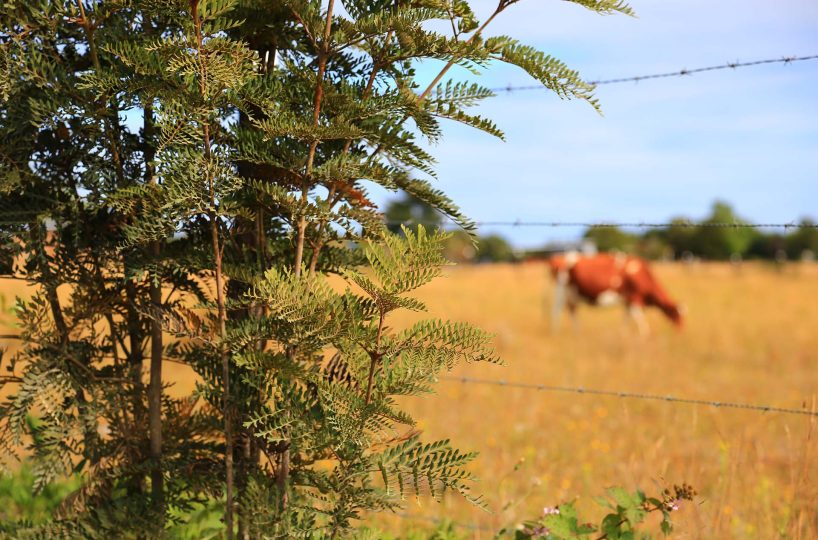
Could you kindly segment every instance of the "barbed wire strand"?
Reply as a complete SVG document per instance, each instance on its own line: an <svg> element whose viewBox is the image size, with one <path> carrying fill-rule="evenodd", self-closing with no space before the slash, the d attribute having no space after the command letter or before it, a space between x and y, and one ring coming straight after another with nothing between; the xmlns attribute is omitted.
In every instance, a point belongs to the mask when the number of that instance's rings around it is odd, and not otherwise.
<svg viewBox="0 0 818 540"><path fill-rule="evenodd" d="M451 376L440 376L441 380L457 382L464 384L473 384L492 385L513 388L522 388L543 391L607 396L622 398L649 400L698 405L706 405L718 408L731 408L767 412L801 415L818 417L818 411L803 409L784 408L775 406L688 398L675 397L671 395L664 395L604 390L580 387L575 387L529 383Z"/></svg>
<svg viewBox="0 0 818 540"><path fill-rule="evenodd" d="M478 226L540 227L563 228L579 227L592 228L641 228L646 229L657 228L721 228L744 229L769 229L782 228L786 230L793 229L818 229L818 223L809 222L767 223L725 222L695 222L686 220L673 222L595 222L573 221L528 221L519 219L511 221L493 221L487 220L473 222ZM386 226L410 225L440 225L440 221L422 220L400 221L386 220Z"/></svg>
<svg viewBox="0 0 818 540"><path fill-rule="evenodd" d="M477 384L516 388L532 389L540 391L557 392L606 396L622 398L648 400L697 405L705 405L720 408L729 408L788 414L804 415L818 418L818 411L803 409L788 408L766 405L688 398L675 397L671 395L664 395L595 389L582 387L575 387L517 382L502 380L493 380L468 377L446 376L441 376L440 380L459 382L463 384ZM4 335L0 338L11 339L21 339L20 335Z"/></svg>
<svg viewBox="0 0 818 540"><path fill-rule="evenodd" d="M665 78L680 77L706 72L739 68L769 64L775 64L779 63L787 65L795 62L808 61L818 59L817 55L789 56L749 61L745 62L728 62L723 64L689 69L684 68L677 71L597 80L588 82L594 85L604 85L631 82L637 83L646 80ZM543 85L529 85L517 86L509 85L505 87L497 87L490 89L495 92L508 92L544 89Z"/></svg>
<svg viewBox="0 0 818 540"><path fill-rule="evenodd" d="M707 405L719 408L733 408L765 412L774 412L818 417L818 411L803 409L795 409L761 405L674 397L670 395L661 396L661 395L592 389L581 387L573 387L514 382L502 380L491 380L468 377L442 376L438 379L467 384L481 384L549 391L609 396L614 397L640 399L699 405ZM439 525L446 522L455 527L475 531L486 531L495 530L490 527L444 519L433 516L427 516L405 513L396 513L396 517L407 520L426 522Z"/></svg>

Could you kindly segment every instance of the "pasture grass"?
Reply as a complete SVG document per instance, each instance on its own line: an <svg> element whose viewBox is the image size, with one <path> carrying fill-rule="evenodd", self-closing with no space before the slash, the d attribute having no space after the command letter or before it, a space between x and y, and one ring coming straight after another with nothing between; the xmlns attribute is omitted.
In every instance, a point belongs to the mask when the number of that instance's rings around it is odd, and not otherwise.
<svg viewBox="0 0 818 540"><path fill-rule="evenodd" d="M473 537L492 537L481 529L495 530L541 512L543 507L578 498L579 506L594 515L600 514L591 498L612 484L658 492L665 483L691 482L699 493L696 503L680 511L676 538L818 538L818 467L814 420L808 417L690 405L442 381L437 395L407 401L427 438L450 437L461 447L482 452L473 469L491 512L482 512L453 497L438 505L425 501L409 510L413 515L451 519L479 527ZM420 293L435 315L474 323L496 334L496 345L507 366L471 365L457 371L460 376L794 407L814 407L818 388L818 301L818 268L792 265L780 271L769 265L745 265L740 270L727 264L656 265L655 272L669 293L687 307L685 328L679 333L656 312L648 313L653 335L643 340L626 324L622 309L580 309L576 329L566 320L558 334L551 333L546 308L552 288L542 264L458 267ZM399 528L402 520L391 520L389 526Z"/></svg>
<svg viewBox="0 0 818 540"><path fill-rule="evenodd" d="M540 513L543 507L574 499L590 518L603 515L592 498L614 484L658 493L667 484L689 482L699 491L696 503L686 505L678 515L674 538L818 538L818 449L815 419L803 416L589 395L554 393L527 389L440 381L438 394L405 400L426 440L449 437L460 449L481 451L471 469L480 480L475 489L485 495L487 510L477 509L455 496L445 496L440 505L428 499L412 500L402 516L373 516L368 524L396 537L411 528L434 527L431 520L446 519L469 526L458 529L464 537L492 538L493 532ZM740 270L727 264L655 264L655 273L669 293L687 307L685 329L676 332L657 312L647 312L653 334L643 339L625 321L622 309L580 309L577 328L563 320L562 332L551 333L547 314L551 285L543 264L465 266L454 268L417 294L432 311L425 315L472 322L496 334L496 346L506 366L466 365L454 373L463 376L800 408L815 408L818 391L818 266L794 264L781 269L760 263L744 265ZM174 394L188 394L195 381L186 367L168 363L165 369ZM26 292L20 283L0 284L5 299ZM395 326L407 325L421 316L404 316L391 321ZM11 325L8 314L0 313L0 324Z"/></svg>

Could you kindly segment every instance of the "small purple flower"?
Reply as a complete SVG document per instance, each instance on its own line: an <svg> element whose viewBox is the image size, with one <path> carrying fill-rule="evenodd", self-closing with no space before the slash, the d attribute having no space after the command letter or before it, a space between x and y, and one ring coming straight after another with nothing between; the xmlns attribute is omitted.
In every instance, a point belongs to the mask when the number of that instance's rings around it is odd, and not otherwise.
<svg viewBox="0 0 818 540"><path fill-rule="evenodd" d="M543 510L543 514L546 515L556 515L560 514L560 511L558 507L545 507Z"/></svg>
<svg viewBox="0 0 818 540"><path fill-rule="evenodd" d="M525 532L534 538L543 538L549 535L550 531L547 527L543 526L539 526L532 529L527 529Z"/></svg>
<svg viewBox="0 0 818 540"><path fill-rule="evenodd" d="M680 508L680 504L681 502L678 498L670 503L669 508L670 511L678 511Z"/></svg>

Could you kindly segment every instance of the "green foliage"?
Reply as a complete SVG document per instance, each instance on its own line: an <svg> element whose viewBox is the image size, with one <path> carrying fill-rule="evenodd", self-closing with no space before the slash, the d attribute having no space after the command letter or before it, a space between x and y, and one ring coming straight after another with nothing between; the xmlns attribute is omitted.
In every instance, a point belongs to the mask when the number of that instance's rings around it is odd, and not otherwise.
<svg viewBox="0 0 818 540"><path fill-rule="evenodd" d="M407 528L403 528L399 534L389 534L376 529L371 529L364 527L356 531L356 534L352 537L356 540L460 540L470 537L461 530L454 523L447 520L443 520L434 527L423 527L419 525L411 525Z"/></svg>
<svg viewBox="0 0 818 540"><path fill-rule="evenodd" d="M515 259L512 247L504 238L498 235L489 235L475 238L463 231L456 230L449 235L444 246L444 253L447 259L457 263L478 261L483 262L509 262ZM405 194L402 198L393 200L388 204L384 213L387 229L394 233L401 234L404 226L412 229L420 225L432 229L444 229L444 217L432 206L410 195Z"/></svg>
<svg viewBox="0 0 818 540"><path fill-rule="evenodd" d="M482 262L510 262L515 260L516 256L512 247L508 241L502 236L495 234L485 236L481 236L478 240L478 260Z"/></svg>
<svg viewBox="0 0 818 540"><path fill-rule="evenodd" d="M387 206L384 212L384 218L386 222L388 230L394 233L400 234L404 226L410 229L415 229L419 224L431 230L438 228L442 228L443 222L443 217L436 211L434 207L408 195L404 195L402 198L391 201Z"/></svg>
<svg viewBox="0 0 818 540"><path fill-rule="evenodd" d="M627 3L620 0L567 0L602 14L610 14L616 12L631 16L635 16L634 12Z"/></svg>
<svg viewBox="0 0 818 540"><path fill-rule="evenodd" d="M516 40L506 37L488 39L486 45L492 51L494 59L516 65L527 71L531 76L562 98L577 98L585 100L600 112L599 102L593 97L594 86L581 80L578 72L569 68L564 63L529 46L519 44Z"/></svg>
<svg viewBox="0 0 818 540"><path fill-rule="evenodd" d="M223 531L222 515L223 503L217 500L212 500L192 505L188 512L173 516L175 524L168 528L165 537L176 540L215 540L221 538Z"/></svg>
<svg viewBox="0 0 818 540"><path fill-rule="evenodd" d="M467 324L425 320L399 333L389 329L387 316L398 309L424 310L424 306L409 294L438 275L446 262L439 253L446 234L427 235L422 225L415 234L405 228L403 238L384 232L378 241L369 241L362 247L369 266L366 272L349 268L343 275L364 294L348 289L340 293L329 287L321 274L269 271L247 294L248 302L263 307L266 313L253 331L244 326L244 341L234 341L235 346L266 339L274 350L289 352L276 357L290 374L285 380L263 362L245 363L249 377L272 389L279 398L246 422L266 446L287 444L292 457L293 494L311 500L312 510L299 506L297 515L278 521L282 535L293 520L334 531L345 531L361 511L398 508L407 497L427 494L438 498L449 489L480 502L470 492L471 475L463 468L476 455L457 451L444 440L424 445L411 429L415 421L395 408L394 397L428 392L441 371L452 369L459 361L498 361L489 348L490 336ZM313 468L312 463L317 457L337 463L327 470ZM317 369L296 363L299 357L318 359ZM320 361L332 352L332 362Z"/></svg>
<svg viewBox="0 0 818 540"><path fill-rule="evenodd" d="M31 523L40 523L49 519L68 495L79 487L80 482L79 478L61 479L56 479L48 484L39 493L34 490L35 477L30 467L24 465L13 474L0 477L0 523L11 523L18 520L24 520Z"/></svg>
<svg viewBox="0 0 818 540"><path fill-rule="evenodd" d="M733 223L742 224L747 222L737 216L731 207L726 203L718 201L712 207L711 215L703 221L703 226L696 229L693 235L692 241L697 253L708 259L725 259L734 254L744 254L751 244L756 233L751 229L744 228L706 227L710 223Z"/></svg>
<svg viewBox="0 0 818 540"><path fill-rule="evenodd" d="M593 241L600 251L622 251L634 253L650 259L695 256L711 260L732 260L736 258L746 258L774 260L808 258L818 250L818 230L811 219L805 218L798 224L793 224L791 230L782 234L744 226L749 223L738 216L729 204L717 201L713 205L710 215L700 222L678 217L671 220L668 227L649 229L640 234L627 232L615 227L588 228L583 237Z"/></svg>
<svg viewBox="0 0 818 540"><path fill-rule="evenodd" d="M815 221L811 219L803 219L799 224L800 227L786 237L784 241L787 253L793 258L799 258L805 255L814 257L818 252L818 228Z"/></svg>
<svg viewBox="0 0 818 540"><path fill-rule="evenodd" d="M635 235L627 233L616 227L604 228L592 228L585 232L583 238L593 241L599 251L619 251L628 252L633 251L636 246L637 238Z"/></svg>
<svg viewBox="0 0 818 540"><path fill-rule="evenodd" d="M48 523L10 525L18 537L157 537L177 532L185 519L199 522L181 536L214 534L210 502L223 499L227 538L239 530L253 537L347 535L364 511L395 510L409 497L456 492L480 504L465 466L475 456L442 442L424 442L396 397L431 392L437 376L462 361L497 361L486 333L463 323L429 320L398 333L385 323L396 310L425 310L412 292L440 274L447 234L404 230L401 237L388 234L367 192L372 186L406 193L471 232L475 225L434 184L434 160L427 147L442 138L444 120L458 122L502 138L499 127L473 110L491 91L456 78L443 80L453 65L478 74L497 60L520 67L560 97L582 99L597 107L590 85L560 61L505 36L487 36L487 24L517 1L500 0L492 17L481 25L465 0L403 3L344 0L343 9L329 14L318 0L80 1L0 3L0 272L38 285L33 298L16 303L22 346L9 360L0 415L0 446L4 463L16 455L29 455L34 490L44 493L62 477L77 475L83 480ZM196 392L185 398L170 398L162 389L161 366L170 361L186 365L197 375ZM418 63L431 58L446 64L433 86L423 90L414 70ZM595 12L628 11L622 3L579 2ZM330 286L330 274L347 281L343 293ZM452 35L433 30L443 21Z"/></svg>
<svg viewBox="0 0 818 540"><path fill-rule="evenodd" d="M793 241L783 235L774 233L769 234L758 233L754 237L750 245L742 256L752 259L781 260L783 254L791 253L791 256L803 253L803 250L795 248ZM790 238L801 235L797 231Z"/></svg>
<svg viewBox="0 0 818 540"><path fill-rule="evenodd" d="M605 496L595 500L608 511L598 525L581 520L573 503L565 503L553 508L545 508L542 516L535 520L525 522L522 528L515 531L514 538L522 540L536 538L542 538L548 540L568 540L584 538L619 540L632 540L651 537L640 529L647 516L652 513L661 513L660 531L665 537L673 531L672 512L678 511L684 501L692 501L696 493L690 486L685 484L671 489L665 489L659 497L648 497L641 491L630 492L620 487L609 488Z"/></svg>

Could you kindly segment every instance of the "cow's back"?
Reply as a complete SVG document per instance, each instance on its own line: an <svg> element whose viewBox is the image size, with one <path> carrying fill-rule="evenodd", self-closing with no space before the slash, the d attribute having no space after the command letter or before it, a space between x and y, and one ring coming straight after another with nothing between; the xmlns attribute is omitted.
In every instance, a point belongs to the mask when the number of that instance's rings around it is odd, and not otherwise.
<svg viewBox="0 0 818 540"><path fill-rule="evenodd" d="M605 253L589 257L582 258L575 263L569 273L570 283L583 298L592 302L596 302L600 295L608 291L615 292L619 291L623 283L620 275L623 262L621 257Z"/></svg>

